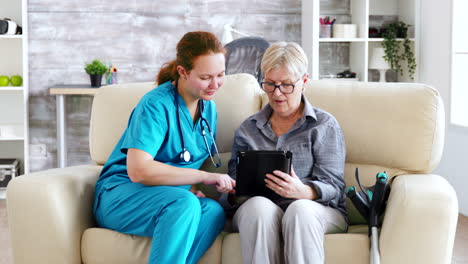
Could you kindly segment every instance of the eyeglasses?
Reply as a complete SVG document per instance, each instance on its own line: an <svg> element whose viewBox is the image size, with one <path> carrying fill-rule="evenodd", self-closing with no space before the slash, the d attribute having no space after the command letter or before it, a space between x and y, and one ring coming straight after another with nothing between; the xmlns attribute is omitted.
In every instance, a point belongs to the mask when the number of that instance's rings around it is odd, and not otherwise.
<svg viewBox="0 0 468 264"><path fill-rule="evenodd" d="M221 159L217 148L213 134L209 125L206 119L200 116L201 120L200 121L201 133L202 131L203 138L211 160L214 166L217 168L221 167L222 163L221 164ZM208 131L211 137L212 142L214 143L211 145L215 147L210 147L207 140L206 136L206 132L204 126L203 127L204 122L207 129L208 127ZM214 153L217 160L217 162L215 162L213 156L214 156L212 151L214 148Z"/></svg>
<svg viewBox="0 0 468 264"><path fill-rule="evenodd" d="M296 83L294 84L286 84L282 83L278 85L274 84L276 83L268 82L261 82L261 87L265 92L269 93L273 93L277 87L282 93L286 94L290 94L293 93L295 86L295 85L300 79L293 83Z"/></svg>

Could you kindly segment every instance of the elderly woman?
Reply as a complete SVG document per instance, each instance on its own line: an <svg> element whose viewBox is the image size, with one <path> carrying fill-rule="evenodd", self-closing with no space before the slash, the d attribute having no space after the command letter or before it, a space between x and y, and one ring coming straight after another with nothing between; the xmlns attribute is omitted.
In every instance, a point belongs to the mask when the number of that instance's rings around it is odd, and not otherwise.
<svg viewBox="0 0 468 264"><path fill-rule="evenodd" d="M266 186L282 197L273 201L260 196L250 198L239 207L234 214L233 225L240 233L242 252L244 263L320 263L324 263L324 233L344 232L347 228L343 174L345 158L345 144L341 129L337 121L330 113L312 106L303 94L308 78L306 71L308 64L307 58L301 47L295 43L278 42L272 45L263 56L261 67L264 77L261 87L268 94L269 102L261 111L246 119L236 131L228 173L232 178L236 177L236 156L238 150L290 150L293 154L293 169L290 174L274 170L273 175L267 174L265 180Z"/></svg>

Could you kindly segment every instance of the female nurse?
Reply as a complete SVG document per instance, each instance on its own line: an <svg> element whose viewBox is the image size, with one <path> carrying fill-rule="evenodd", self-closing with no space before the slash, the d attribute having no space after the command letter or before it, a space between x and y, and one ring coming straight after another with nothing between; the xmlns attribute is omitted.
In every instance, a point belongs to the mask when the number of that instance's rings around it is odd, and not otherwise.
<svg viewBox="0 0 468 264"><path fill-rule="evenodd" d="M203 193L191 186L200 183L216 185L219 192L228 193L233 191L235 183L227 174L209 173L198 169L209 156L216 167L221 165L216 162L218 155L214 137L216 128L216 107L212 99L223 83L225 72L224 48L220 42L213 34L206 32L189 32L178 42L176 59L164 65L157 77L158 86L143 97L134 109L128 121L128 126L105 164L95 188L94 215L99 226L124 233L148 237L152 237L152 245L148 263L196 263L211 245L224 226L225 217L222 207L215 201L204 197Z"/></svg>

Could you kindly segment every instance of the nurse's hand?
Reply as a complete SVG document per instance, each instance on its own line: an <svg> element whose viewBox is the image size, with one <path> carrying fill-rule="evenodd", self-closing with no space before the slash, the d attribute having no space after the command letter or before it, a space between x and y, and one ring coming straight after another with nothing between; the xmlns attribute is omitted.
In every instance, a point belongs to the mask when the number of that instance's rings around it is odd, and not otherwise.
<svg viewBox="0 0 468 264"><path fill-rule="evenodd" d="M233 193L235 192L234 188L236 184L235 180L230 177L230 176L226 174L212 173L207 173L207 178L204 182L204 184L215 184L218 192L225 193Z"/></svg>

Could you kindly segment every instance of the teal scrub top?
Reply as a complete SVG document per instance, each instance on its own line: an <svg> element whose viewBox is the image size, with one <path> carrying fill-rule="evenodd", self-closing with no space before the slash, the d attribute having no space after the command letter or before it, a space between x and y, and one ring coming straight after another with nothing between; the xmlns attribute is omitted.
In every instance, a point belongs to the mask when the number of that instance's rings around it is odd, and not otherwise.
<svg viewBox="0 0 468 264"><path fill-rule="evenodd" d="M182 97L178 94L180 123L177 119L175 96L175 87L169 82L165 82L146 94L135 107L130 116L127 127L104 166L95 187L96 194L121 184L130 182L126 167L127 150L133 148L142 150L150 154L157 161L176 167L199 169L209 154L201 130L201 117L194 123ZM203 101L204 107L201 115L207 120L214 135L215 135L217 118L216 106L213 101ZM179 124L183 134L185 147L191 153L191 159L188 163L180 159L180 154L183 149L181 135L179 129ZM214 142L206 127L206 139L211 148ZM189 189L190 185L180 187Z"/></svg>

